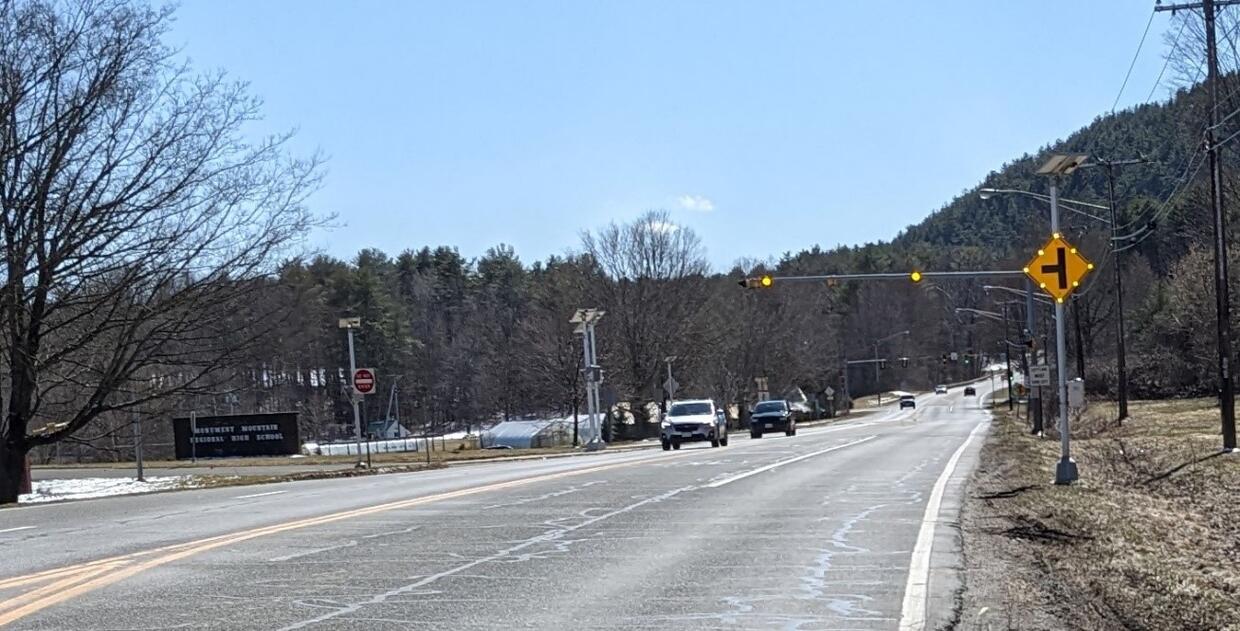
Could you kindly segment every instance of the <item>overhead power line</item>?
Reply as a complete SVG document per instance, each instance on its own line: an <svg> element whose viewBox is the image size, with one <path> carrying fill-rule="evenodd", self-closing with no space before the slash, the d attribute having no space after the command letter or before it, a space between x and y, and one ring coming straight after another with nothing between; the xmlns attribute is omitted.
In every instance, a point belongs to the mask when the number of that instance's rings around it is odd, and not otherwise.
<svg viewBox="0 0 1240 631"><path fill-rule="evenodd" d="M1111 113L1114 113L1125 89L1140 54L1156 13L1155 11L1151 11L1150 17L1144 30L1135 53L1125 76L1122 84L1111 109Z"/></svg>
<svg viewBox="0 0 1240 631"><path fill-rule="evenodd" d="M1172 58L1178 50L1180 38L1188 21L1182 21L1181 26L1173 41L1171 49L1167 55L1156 79L1150 91L1145 100L1146 104L1153 99L1155 93L1161 82L1167 68Z"/></svg>

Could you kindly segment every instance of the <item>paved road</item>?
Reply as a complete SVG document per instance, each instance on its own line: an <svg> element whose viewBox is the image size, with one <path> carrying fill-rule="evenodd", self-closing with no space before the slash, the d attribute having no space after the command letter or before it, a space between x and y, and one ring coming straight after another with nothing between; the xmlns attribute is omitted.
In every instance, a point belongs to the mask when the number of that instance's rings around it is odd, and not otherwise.
<svg viewBox="0 0 1240 631"><path fill-rule="evenodd" d="M0 510L0 625L15 629L482 629L503 628L562 629L895 629L922 621L932 629L950 616L958 563L954 528L962 483L971 468L989 417L956 390L947 396L923 396L916 412L893 410L867 419L714 449L692 446L673 452L645 450L554 459L483 464L430 472L126 497Z"/></svg>

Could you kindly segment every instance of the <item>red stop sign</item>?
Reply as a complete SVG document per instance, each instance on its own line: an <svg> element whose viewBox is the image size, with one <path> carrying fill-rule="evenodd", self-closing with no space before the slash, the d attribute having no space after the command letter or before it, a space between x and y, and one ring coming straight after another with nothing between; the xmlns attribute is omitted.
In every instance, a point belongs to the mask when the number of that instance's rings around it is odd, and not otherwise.
<svg viewBox="0 0 1240 631"><path fill-rule="evenodd" d="M357 368L353 374L353 384L356 391L362 394L368 394L374 391L375 385L375 378L373 370L365 368Z"/></svg>

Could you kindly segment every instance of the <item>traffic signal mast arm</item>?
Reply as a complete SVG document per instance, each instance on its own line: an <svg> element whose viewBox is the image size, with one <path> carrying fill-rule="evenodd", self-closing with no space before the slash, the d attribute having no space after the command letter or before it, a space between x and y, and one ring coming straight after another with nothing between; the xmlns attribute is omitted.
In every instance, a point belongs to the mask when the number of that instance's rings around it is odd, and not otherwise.
<svg viewBox="0 0 1240 631"><path fill-rule="evenodd" d="M859 280L910 280L915 283L928 278L1014 277L1024 277L1024 270L975 270L973 271L950 271L932 272L914 271L910 273L853 273L797 276L781 276L765 275L743 279L737 282L743 287L752 288L769 288L777 282L817 282Z"/></svg>

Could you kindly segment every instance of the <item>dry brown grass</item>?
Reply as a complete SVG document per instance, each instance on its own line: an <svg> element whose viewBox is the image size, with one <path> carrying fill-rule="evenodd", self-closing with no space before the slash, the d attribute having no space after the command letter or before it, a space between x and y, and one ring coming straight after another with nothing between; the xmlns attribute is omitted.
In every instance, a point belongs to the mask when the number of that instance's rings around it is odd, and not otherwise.
<svg viewBox="0 0 1240 631"><path fill-rule="evenodd" d="M1221 454L1217 410L1212 401L1141 402L1132 407L1133 418L1118 427L1108 410L1092 410L1074 426L1073 456L1078 463L1082 480L1068 488L1051 485L1059 441L1028 436L1025 426L1005 414L998 415L971 486L963 515L967 582L960 628L1202 629L1240 629L1240 454ZM994 584L996 579L1022 587L1014 593L1005 593ZM982 606L994 610L985 623L974 618Z"/></svg>

